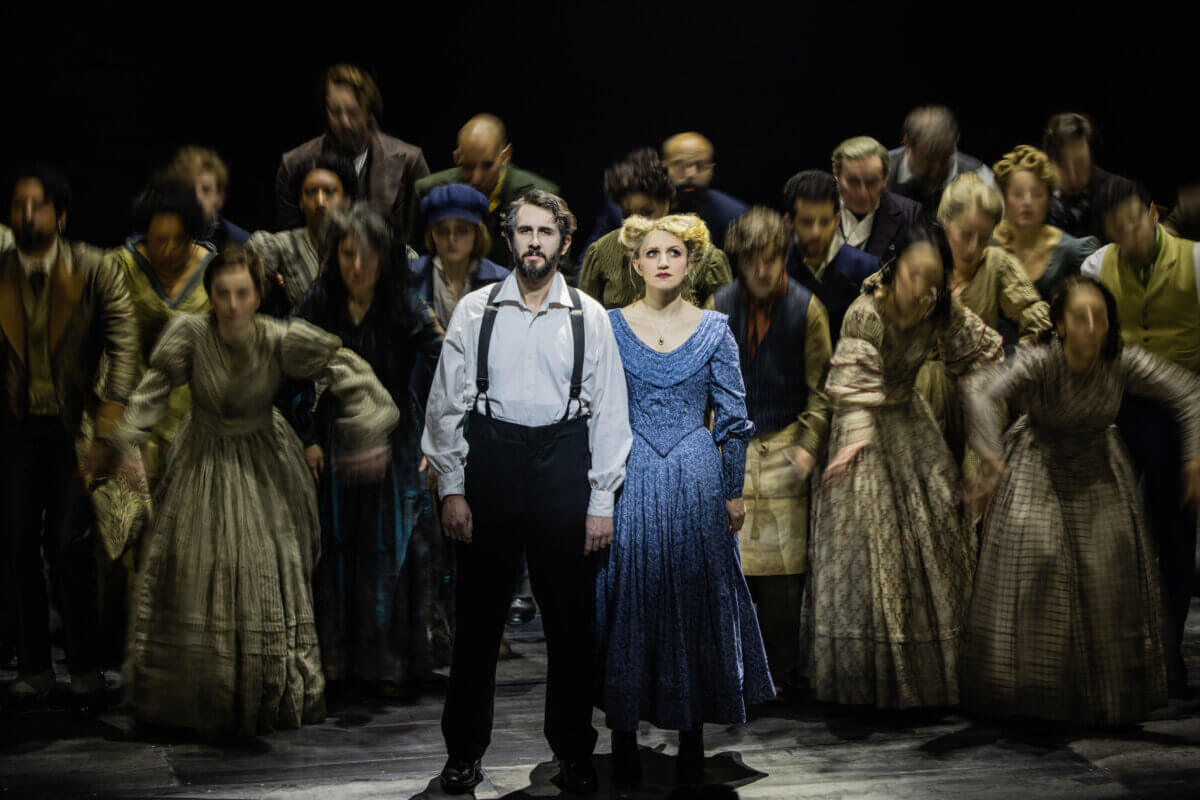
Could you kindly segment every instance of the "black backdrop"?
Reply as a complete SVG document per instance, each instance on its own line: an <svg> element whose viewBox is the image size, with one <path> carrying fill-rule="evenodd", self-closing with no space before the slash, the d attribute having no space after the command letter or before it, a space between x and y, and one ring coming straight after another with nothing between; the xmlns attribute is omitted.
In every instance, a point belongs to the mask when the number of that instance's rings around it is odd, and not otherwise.
<svg viewBox="0 0 1200 800"><path fill-rule="evenodd" d="M1171 204L1177 187L1200 176L1191 120L1195 99L1194 32L1142 3L1095 18L1097 4L1022 8L972 2L945 8L922 4L793 3L784 12L748 4L494 3L479 9L436 0L425 6L397 3L372 7L342 0L315 18L276 17L253 7L165 4L141 13L77 11L61 6L0 10L0 80L4 81L3 169L33 156L62 166L76 187L69 235L103 245L115 245L127 234L129 202L149 173L184 143L202 144L220 150L233 171L226 216L249 230L271 226L273 178L281 152L317 134L323 125L314 86L324 66L343 59L365 66L377 77L385 98L384 130L423 147L432 170L448 168L456 130L471 113L490 110L507 120L517 163L557 181L587 230L599 202L601 170L627 150L688 128L705 132L718 147L715 185L752 202L774 203L784 179L801 168L828 168L828 152L844 137L867 133L894 147L904 114L912 105L939 101L955 109L963 130L961 148L990 162L1018 142L1038 143L1045 118L1056 110L1079 109L1093 114L1105 135L1104 166L1146 181L1159 203Z"/></svg>

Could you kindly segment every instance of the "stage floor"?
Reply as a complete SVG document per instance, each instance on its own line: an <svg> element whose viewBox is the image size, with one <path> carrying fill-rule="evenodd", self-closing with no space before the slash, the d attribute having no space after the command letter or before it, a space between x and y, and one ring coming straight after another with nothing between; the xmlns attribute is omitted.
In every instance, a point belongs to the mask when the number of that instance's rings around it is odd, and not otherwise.
<svg viewBox="0 0 1200 800"><path fill-rule="evenodd" d="M1065 732L974 717L956 712L876 713L810 701L762 706L744 727L707 726L707 781L734 785L742 798L1110 798L1200 798L1200 702L1174 702L1143 725L1116 732ZM445 759L439 724L441 697L432 695L407 704L335 703L325 723L242 742L183 741L148 737L134 728L130 716L117 710L89 722L75 722L59 709L0 719L0 798L269 798L276 800L351 798L355 800L442 797L435 778ZM541 643L514 643L515 658L500 664L493 744L484 761L486 778L476 797L554 797L556 768L542 734L545 652ZM674 734L644 727L640 735L648 782L636 798L658 797L672 788ZM1200 601L1193 602L1187 652L1192 686L1200 686ZM601 714L596 714L601 797L609 797L609 745ZM0 673L2 685L14 679L13 673Z"/></svg>

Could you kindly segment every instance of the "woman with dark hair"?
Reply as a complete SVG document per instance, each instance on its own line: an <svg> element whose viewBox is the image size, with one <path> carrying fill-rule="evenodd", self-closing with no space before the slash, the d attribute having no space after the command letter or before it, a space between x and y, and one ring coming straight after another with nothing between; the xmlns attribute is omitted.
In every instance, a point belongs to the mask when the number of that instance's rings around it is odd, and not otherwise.
<svg viewBox="0 0 1200 800"><path fill-rule="evenodd" d="M958 701L957 644L968 602L976 552L974 528L962 509L959 470L926 404L914 387L919 368L935 351L954 375L1003 358L1000 336L950 294L952 256L944 235L938 229L910 231L897 259L884 268L880 287L863 293L848 309L825 388L833 409L829 446L832 455L817 491L810 549L810 681L819 699L849 704L872 704L884 708L951 705Z"/></svg>
<svg viewBox="0 0 1200 800"><path fill-rule="evenodd" d="M207 312L212 308L202 286L205 270L216 254L215 248L202 240L207 230L207 222L193 188L164 172L155 174L134 203L132 212L134 232L122 247L110 252L115 268L124 274L132 301L140 342L139 375L147 369L150 355L171 318L176 314ZM177 386L170 396L166 412L140 447L140 452L152 490L167 448L191 406L189 386Z"/></svg>
<svg viewBox="0 0 1200 800"><path fill-rule="evenodd" d="M396 407L367 364L331 335L303 321L282 322L257 313L265 286L263 265L251 250L233 244L214 259L203 282L214 312L176 315L162 334L118 427L117 440L128 448L145 439L168 409L173 388L188 384L194 403L164 463L146 539L130 649L131 700L137 720L159 725L252 735L273 728L292 728L324 718L324 686L310 587L320 547L317 501L299 440L272 403L284 378L319 380L339 402L338 428L348 454L339 468L368 478L381 472L388 457L387 437L399 417Z"/></svg>
<svg viewBox="0 0 1200 800"><path fill-rule="evenodd" d="M624 219L636 215L652 220L668 215L676 191L667 169L654 150L643 148L632 153L624 160L613 165L605 172L604 185L607 199L621 207ZM645 280L633 270L631 256L619 240L620 230L614 230L597 239L585 252L577 286L609 309L620 308L639 300L645 293ZM708 241L683 286L683 299L703 307L716 290L732 281L732 272L727 258L721 250Z"/></svg>
<svg viewBox="0 0 1200 800"><path fill-rule="evenodd" d="M442 343L443 331L429 306L407 286L406 249L382 216L361 202L348 210L331 212L327 230L328 254L319 277L297 309L296 315L340 337L343 344L368 362L402 413L392 437L392 456L380 480L368 483L349 481L338 470L339 455L347 449L332 423L340 415L339 398L323 392L313 412L313 386L310 382L292 405L310 469L320 491L323 555L314 581L318 624L326 674L331 682L355 681L368 685L374 693L392 693L402 685L419 686L432 672L430 645L437 538L431 497L418 466L421 459L418 444L425 397L412 397L409 380L418 359L432 376Z"/></svg>
<svg viewBox="0 0 1200 800"><path fill-rule="evenodd" d="M1200 498L1200 383L1193 374L1135 347L1122 347L1115 299L1105 287L1089 277L1073 276L1062 283L1050 308L1055 337L1044 345L1019 351L1012 362L976 373L963 384L971 442L984 460L978 493L993 494L983 519L981 555L961 649L961 700L963 707L990 714L1034 717L1080 726L1118 726L1144 720L1151 710L1166 703L1166 677L1159 608L1160 594L1155 548L1145 529L1134 476L1114 423L1125 392L1144 395L1174 408L1181 424L1185 457L1183 485L1191 502ZM1026 412L1002 438L997 400L1025 397Z"/></svg>

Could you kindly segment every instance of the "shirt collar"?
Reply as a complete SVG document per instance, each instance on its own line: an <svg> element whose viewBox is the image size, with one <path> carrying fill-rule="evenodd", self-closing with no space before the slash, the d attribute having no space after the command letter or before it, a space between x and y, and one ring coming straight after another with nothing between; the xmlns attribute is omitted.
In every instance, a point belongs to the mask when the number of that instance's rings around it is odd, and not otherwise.
<svg viewBox="0 0 1200 800"><path fill-rule="evenodd" d="M556 306L570 308L571 304L566 283L561 273L556 271L549 290L545 307ZM496 300L497 304L511 303L527 310L518 288L516 269L505 278Z"/></svg>
<svg viewBox="0 0 1200 800"><path fill-rule="evenodd" d="M501 194L507 171L507 164L501 170L494 187L489 197L489 212L495 211L499 206L501 202Z"/></svg>
<svg viewBox="0 0 1200 800"><path fill-rule="evenodd" d="M909 168L907 153L905 151L900 160L896 170L896 182L899 184L907 183L913 177ZM958 176L959 168L958 151L956 151L952 157L951 167L945 180L942 185L947 186Z"/></svg>
<svg viewBox="0 0 1200 800"><path fill-rule="evenodd" d="M44 256L35 258L26 254L18 249L17 253L19 262L27 276L36 271L42 272L49 275L57 260L59 249L59 244L56 240Z"/></svg>

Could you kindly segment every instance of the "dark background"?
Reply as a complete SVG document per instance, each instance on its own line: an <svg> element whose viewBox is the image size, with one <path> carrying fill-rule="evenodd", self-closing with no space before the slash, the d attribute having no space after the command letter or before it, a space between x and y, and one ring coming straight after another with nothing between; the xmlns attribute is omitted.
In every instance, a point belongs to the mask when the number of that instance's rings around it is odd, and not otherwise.
<svg viewBox="0 0 1200 800"><path fill-rule="evenodd" d="M1171 205L1178 186L1200 177L1194 128L1196 33L1167 6L1129 3L1100 17L1095 5L1032 6L968 3L947 7L914 4L792 3L785 13L746 2L708 5L592 3L456 5L440 1L429 5L333 3L312 18L239 6L163 4L145 12L85 11L50 4L0 11L0 66L5 86L3 170L31 157L47 160L66 170L77 194L68 235L102 245L116 245L128 232L128 205L151 169L166 162L180 144L201 144L221 151L233 173L225 216L251 230L273 225L273 180L280 154L323 129L315 84L324 66L345 59L373 72L385 97L383 130L422 147L433 171L450 166L456 130L473 112L491 111L506 119L518 164L557 181L587 232L599 204L603 167L629 150L690 128L705 132L717 145L716 186L752 202L774 203L785 178L803 168L829 168L829 152L844 137L865 133L895 147L904 115L914 105L938 101L954 108L963 130L961 149L991 163L1018 142L1039 143L1044 120L1056 110L1081 110L1093 114L1106 138L1101 165L1147 182L1157 202Z"/></svg>

